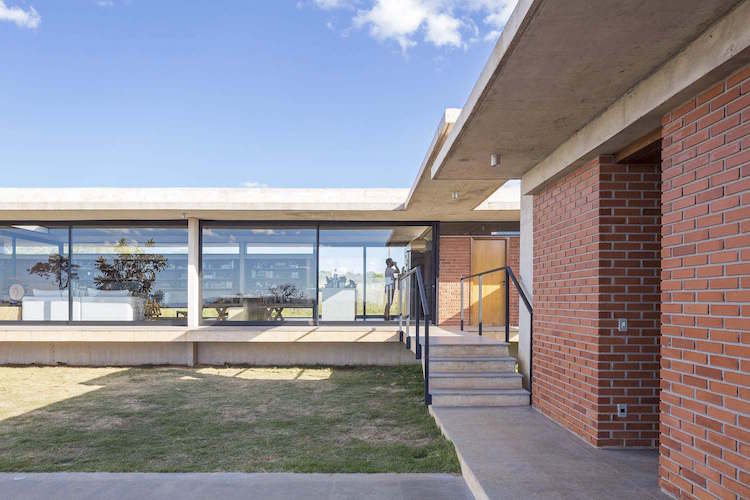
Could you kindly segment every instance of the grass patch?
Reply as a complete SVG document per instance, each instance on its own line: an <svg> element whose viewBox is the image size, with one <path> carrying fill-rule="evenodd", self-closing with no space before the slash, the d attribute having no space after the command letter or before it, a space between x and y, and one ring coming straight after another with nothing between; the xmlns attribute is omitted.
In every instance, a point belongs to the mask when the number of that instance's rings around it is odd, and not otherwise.
<svg viewBox="0 0 750 500"><path fill-rule="evenodd" d="M172 368L98 369L57 367L39 368L0 368L0 471L210 472L215 471L271 472L460 472L459 464L452 444L442 436L423 404L421 369L417 366L400 367L324 368L250 368L194 369Z"/></svg>

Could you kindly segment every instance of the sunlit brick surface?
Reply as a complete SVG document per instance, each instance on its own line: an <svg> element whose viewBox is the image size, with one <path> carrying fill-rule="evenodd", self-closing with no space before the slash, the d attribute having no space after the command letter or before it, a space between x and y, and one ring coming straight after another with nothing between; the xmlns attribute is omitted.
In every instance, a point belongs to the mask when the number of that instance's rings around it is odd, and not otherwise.
<svg viewBox="0 0 750 500"><path fill-rule="evenodd" d="M663 117L663 214L661 451L660 472L661 486L676 497L750 498L750 65L725 80L717 83Z"/></svg>

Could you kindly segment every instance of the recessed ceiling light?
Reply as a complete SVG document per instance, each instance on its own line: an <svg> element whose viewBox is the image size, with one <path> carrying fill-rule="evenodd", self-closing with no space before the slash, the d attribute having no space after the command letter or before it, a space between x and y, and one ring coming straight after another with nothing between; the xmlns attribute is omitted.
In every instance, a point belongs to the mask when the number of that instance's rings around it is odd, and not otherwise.
<svg viewBox="0 0 750 500"><path fill-rule="evenodd" d="M498 167L500 162L500 155L496 153L492 153L490 156L490 167Z"/></svg>

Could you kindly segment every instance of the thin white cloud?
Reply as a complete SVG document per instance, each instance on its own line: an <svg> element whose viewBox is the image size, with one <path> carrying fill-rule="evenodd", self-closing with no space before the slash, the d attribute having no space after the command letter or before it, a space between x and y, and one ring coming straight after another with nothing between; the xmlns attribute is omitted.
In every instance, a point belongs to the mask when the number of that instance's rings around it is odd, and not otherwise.
<svg viewBox="0 0 750 500"><path fill-rule="evenodd" d="M366 29L371 36L381 42L391 41L397 43L404 52L418 44L421 37L425 43L440 47L466 47L481 40L492 42L498 38L518 0L364 0L357 2L353 0L314 0L314 4L319 8L331 11L343 7L351 8L356 2L358 9L352 21L355 28Z"/></svg>
<svg viewBox="0 0 750 500"><path fill-rule="evenodd" d="M354 20L354 25L360 28L368 26L370 34L378 40L383 41L391 39L396 41L404 51L417 43L410 38L412 34L416 32L424 22L428 14L427 10L420 0L377 0L374 6L368 10L359 10Z"/></svg>
<svg viewBox="0 0 750 500"><path fill-rule="evenodd" d="M426 29L425 40L439 47L448 45L458 47L462 45L462 35L460 31L461 21L447 14L438 14L427 17L426 22Z"/></svg>
<svg viewBox="0 0 750 500"><path fill-rule="evenodd" d="M264 188L268 187L268 185L263 183L251 181L247 182L242 183L242 187L249 188Z"/></svg>
<svg viewBox="0 0 750 500"><path fill-rule="evenodd" d="M501 33L501 31L497 30L491 30L484 35L483 40L486 42L492 42L498 39Z"/></svg>
<svg viewBox="0 0 750 500"><path fill-rule="evenodd" d="M314 3L318 8L326 10L341 8L346 7L350 8L352 6L350 1L346 0L314 0Z"/></svg>
<svg viewBox="0 0 750 500"><path fill-rule="evenodd" d="M22 28L36 29L42 20L40 16L33 6L29 6L27 10L19 6L7 6L4 0L0 0L0 21L6 21L11 22Z"/></svg>
<svg viewBox="0 0 750 500"><path fill-rule="evenodd" d="M96 3L97 6L106 8L107 7L113 7L114 5L114 1L112 0L97 0Z"/></svg>

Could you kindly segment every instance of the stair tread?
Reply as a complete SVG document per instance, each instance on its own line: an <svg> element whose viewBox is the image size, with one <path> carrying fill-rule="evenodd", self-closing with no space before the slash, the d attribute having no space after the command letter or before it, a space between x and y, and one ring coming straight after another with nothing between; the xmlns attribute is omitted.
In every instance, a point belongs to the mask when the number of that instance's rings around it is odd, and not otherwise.
<svg viewBox="0 0 750 500"><path fill-rule="evenodd" d="M501 389L493 388L471 389L440 389L436 388L429 391L433 396L436 395L507 395L520 396L529 395L528 391L524 389Z"/></svg>
<svg viewBox="0 0 750 500"><path fill-rule="evenodd" d="M505 347L511 346L509 342L499 341L488 342L484 341L446 341L444 340L434 341L431 337L430 342L430 346L433 347L437 346L442 347L450 347L473 346L492 347L496 346ZM420 344L424 344L424 340L422 336L420 336ZM417 337L413 335L407 336L413 340ZM405 334L404 338L406 338Z"/></svg>
<svg viewBox="0 0 750 500"><path fill-rule="evenodd" d="M430 377L441 378L443 377L448 378L519 378L523 377L520 373L512 372L441 372L430 372Z"/></svg>
<svg viewBox="0 0 750 500"><path fill-rule="evenodd" d="M451 361L449 362L458 361L516 361L516 358L509 356L457 356L459 357L451 356L430 356L430 361Z"/></svg>

